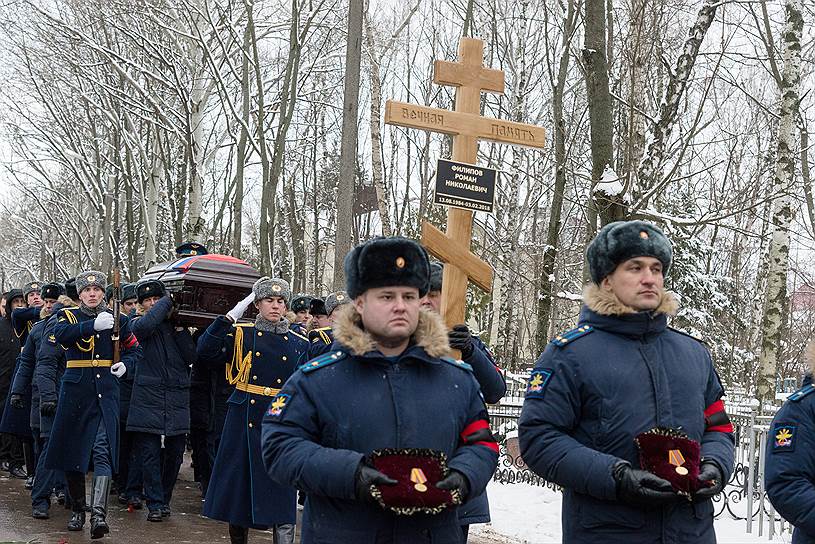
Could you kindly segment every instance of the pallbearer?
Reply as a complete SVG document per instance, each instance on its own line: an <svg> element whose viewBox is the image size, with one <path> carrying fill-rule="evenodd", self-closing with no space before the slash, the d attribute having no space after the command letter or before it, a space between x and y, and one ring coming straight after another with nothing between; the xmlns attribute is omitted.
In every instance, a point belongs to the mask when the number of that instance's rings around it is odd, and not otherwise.
<svg viewBox="0 0 815 544"><path fill-rule="evenodd" d="M269 403L292 373L300 356L307 349L307 341L289 329L290 324L285 317L290 296L289 284L283 279L263 277L254 284L252 292L225 316L219 316L198 340L198 361L216 365L226 363L226 373L235 390L230 398L226 420L207 492L203 514L208 517L229 523L231 543L247 543L249 528L264 530L274 526L274 542L281 544L293 544L296 507L296 489L274 483L265 472L260 449L261 421ZM254 323L237 323L252 302L258 308L258 315Z"/></svg>
<svg viewBox="0 0 815 544"><path fill-rule="evenodd" d="M80 304L78 308L68 308L58 311L53 337L66 351L66 370L63 376L50 443L45 462L46 468L65 471L73 513L67 527L71 531L82 530L85 520L85 477L92 459L94 475L91 509L91 538L100 538L110 532L106 522L107 502L112 476L117 467L119 414L119 379L129 370L134 370L143 352L130 328L129 317L119 316L121 360L114 364L114 341L113 337L114 317L104 300L106 280L100 271L86 271L77 276L76 283Z"/></svg>

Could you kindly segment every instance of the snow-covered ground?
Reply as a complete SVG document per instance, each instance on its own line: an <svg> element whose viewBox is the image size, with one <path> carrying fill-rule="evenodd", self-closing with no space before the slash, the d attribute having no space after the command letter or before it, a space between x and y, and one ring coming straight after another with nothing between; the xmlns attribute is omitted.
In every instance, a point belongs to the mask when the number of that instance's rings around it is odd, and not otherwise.
<svg viewBox="0 0 815 544"><path fill-rule="evenodd" d="M492 523L472 526L471 533L498 544L559 544L561 540L561 494L547 488L522 484L502 484L492 481L488 490ZM718 544L790 544L792 534L786 533L771 540L766 535L758 537L758 528L754 523L753 534L746 533L746 522L729 519L726 515L715 521Z"/></svg>

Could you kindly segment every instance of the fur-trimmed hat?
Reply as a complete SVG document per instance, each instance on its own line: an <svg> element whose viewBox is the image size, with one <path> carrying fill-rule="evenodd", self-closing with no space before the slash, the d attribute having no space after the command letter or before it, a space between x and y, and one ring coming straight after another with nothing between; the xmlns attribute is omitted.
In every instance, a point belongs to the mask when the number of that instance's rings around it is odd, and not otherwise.
<svg viewBox="0 0 815 544"><path fill-rule="evenodd" d="M290 309L296 313L309 310L309 306L312 299L313 298L306 295L302 295L295 297L292 301Z"/></svg>
<svg viewBox="0 0 815 544"><path fill-rule="evenodd" d="M27 303L27 298L30 293L35 292L39 293L44 283L38 280L34 280L25 284L22 289L23 293L23 297L25 298Z"/></svg>
<svg viewBox="0 0 815 544"><path fill-rule="evenodd" d="M425 296L429 289L430 269L428 255L424 248L415 241L401 237L376 237L352 249L344 258L344 268L346 279L346 289L350 298L355 298L371 288L401 286L414 287L419 290L419 296Z"/></svg>
<svg viewBox="0 0 815 544"><path fill-rule="evenodd" d="M332 293L326 298L325 305L325 315L330 316L333 311L339 306L350 303L351 300L347 293L343 291L337 291L339 292Z"/></svg>
<svg viewBox="0 0 815 544"><path fill-rule="evenodd" d="M309 305L309 312L312 316L319 315L328 315L326 308L325 301L320 298L313 298Z"/></svg>
<svg viewBox="0 0 815 544"><path fill-rule="evenodd" d="M67 296L73 300L78 300L78 293L76 287L76 277L67 279L64 283L66 296Z"/></svg>
<svg viewBox="0 0 815 544"><path fill-rule="evenodd" d="M24 300L23 293L22 289L13 288L4 294L6 301L6 318L10 320L12 312L12 301L16 298L20 298Z"/></svg>
<svg viewBox="0 0 815 544"><path fill-rule="evenodd" d="M42 299L47 299L45 298L57 300L59 296L64 294L64 289L62 285L55 282L50 282L42 285L40 291L40 295Z"/></svg>
<svg viewBox="0 0 815 544"><path fill-rule="evenodd" d="M142 303L145 299L156 296L163 297L166 293L166 289L163 283L157 279L149 279L138 282L136 285L136 297L139 303Z"/></svg>
<svg viewBox="0 0 815 544"><path fill-rule="evenodd" d="M271 278L264 276L257 280L251 289L255 295L254 300L256 302L261 299L273 297L282 297L288 307L291 294L289 283L280 278Z"/></svg>
<svg viewBox="0 0 815 544"><path fill-rule="evenodd" d="M125 283L121 285L122 295L122 300L123 302L127 300L133 299L137 299L137 295L136 284L132 283Z"/></svg>
<svg viewBox="0 0 815 544"><path fill-rule="evenodd" d="M672 246L670 241L658 227L650 223L636 220L614 222L604 226L587 248L587 257L592 281L596 284L600 284L604 278L613 272L620 263L632 258L644 256L653 257L661 261L663 268L662 272L664 277L668 273L672 259Z"/></svg>
<svg viewBox="0 0 815 544"><path fill-rule="evenodd" d="M443 269L443 264L436 262L430 262L430 286L429 291L442 291Z"/></svg>
<svg viewBox="0 0 815 544"><path fill-rule="evenodd" d="M102 272L93 270L85 271L77 275L76 280L76 287L77 293L81 293L85 289L92 286L96 286L105 291L107 284L106 277Z"/></svg>

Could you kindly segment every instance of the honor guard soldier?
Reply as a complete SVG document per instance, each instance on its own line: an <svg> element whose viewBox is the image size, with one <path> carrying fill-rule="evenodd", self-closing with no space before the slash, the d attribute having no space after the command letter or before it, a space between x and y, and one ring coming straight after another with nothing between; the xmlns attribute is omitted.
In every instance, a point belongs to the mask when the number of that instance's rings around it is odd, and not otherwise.
<svg viewBox="0 0 815 544"><path fill-rule="evenodd" d="M813 380L815 369L815 344L810 344L806 353L811 368L804 378L802 388L790 395L775 416L768 432L764 475L766 492L772 504L780 515L795 527L791 544L815 544L815 513L812 508L815 503L815 400Z"/></svg>
<svg viewBox="0 0 815 544"><path fill-rule="evenodd" d="M326 312L324 320L321 314L318 314L317 320L326 324L310 331L308 335L309 345L308 351L302 362L304 363L312 359L329 351L334 339L332 329L334 321L338 313L338 308L350 302L348 294L344 291L339 291L329 295L322 307L318 305L316 309Z"/></svg>
<svg viewBox="0 0 815 544"><path fill-rule="evenodd" d="M196 360L196 347L188 330L172 325L168 319L173 308L173 301L160 280L150 279L138 283L136 287L138 301L146 313L132 320L131 327L143 351L142 358L135 372L127 429L134 437L133 447L139 456L137 464L141 469L148 510L147 521L158 522L171 514L170 504L173 491L183 459L186 435L190 427L189 396L190 381L189 368Z"/></svg>
<svg viewBox="0 0 815 544"><path fill-rule="evenodd" d="M20 289L13 289L3 295L4 302L4 317L0 319L0 422L6 419L5 414L11 410L9 403L10 389L16 363L21 348L11 322L11 316L14 309L26 306ZM26 474L23 468L24 463L21 440L16 434L8 433L8 429L0 423L0 464L13 478L26 479Z"/></svg>
<svg viewBox="0 0 815 544"><path fill-rule="evenodd" d="M506 392L506 383L504 375L486 345L476 336L472 334L466 324L455 325L448 333L448 338L451 347L460 351L462 360L471 366L481 389L482 394L486 402L491 404L498 403ZM473 498L468 503L459 508L459 520L462 526L463 542L467 542L470 524L490 523L489 503L486 492ZM440 263L431 262L430 289L422 302L423 308L436 313L440 312L443 275L443 267Z"/></svg>
<svg viewBox="0 0 815 544"><path fill-rule="evenodd" d="M659 228L645 221L632 221L607 224L586 249L592 283L586 287L578 327L559 336L548 345L531 372L519 423L519 445L524 462L544 479L564 487L562 515L563 543L633 544L665 542L715 544L712 496L721 491L733 470L734 454L733 429L722 403L723 390L706 347L696 339L667 327L668 317L676 312L677 302L662 284L672 262L672 244ZM662 444L695 443L695 459L670 445L656 457L646 456L638 445L642 435L663 435ZM650 458L659 462L663 476L657 476L656 469L644 470Z"/></svg>
<svg viewBox="0 0 815 544"><path fill-rule="evenodd" d="M42 343L46 322L59 298L64 292L62 285L55 283L42 284L40 295L42 303L40 314L41 319L34 324L28 334L26 342L18 358L18 368L11 390L11 407L22 410L24 406L23 398L27 396L31 399L29 421L29 426L34 436L34 448L37 467L34 472L35 477L32 483L32 517L39 519L48 519L51 492L56 484L57 471L46 470L42 467L44 459L41 455L45 448L45 441L41 435L40 400L39 390L33 380L35 369L38 363L37 356Z"/></svg>
<svg viewBox="0 0 815 544"><path fill-rule="evenodd" d="M263 455L270 476L281 484L294 486L307 493L301 543L460 543L461 535L455 507L448 506L435 513L419 513L404 517L375 503L372 486L401 485L373 467L372 454L393 448L429 451L446 455L448 471L430 484L420 469L410 471L416 494L426 492L430 486L463 498L483 492L496 467L498 447L489 430L488 415L470 366L450 358L446 329L438 316L421 310L421 299L429 289L429 262L424 248L409 239L397 237L374 239L354 248L343 261L351 303L343 308L335 323L335 340L332 351L309 362L294 374L269 406L263 423Z"/></svg>
<svg viewBox="0 0 815 544"><path fill-rule="evenodd" d="M12 312L12 323L22 346L25 344L26 337L35 323L40 320L39 314L42 303L40 292L42 282L38 281L33 281L24 285L22 291L26 306L23 308L18 308Z"/></svg>
<svg viewBox="0 0 815 544"><path fill-rule="evenodd" d="M81 531L85 521L85 476L92 462L94 474L91 508L91 538L101 538L110 531L106 520L108 496L113 472L117 470L119 423L119 380L129 369L134 370L142 354L138 341L130 330L130 319L119 315L119 324L121 360L114 364L114 318L103 299L107 280L100 271L85 271L77 276L76 283L80 304L78 308L63 308L57 314L53 340L66 350L66 370L62 379L56 414L51 434L51 446L47 451L45 467L65 471L73 514L68 523L68 531Z"/></svg>
<svg viewBox="0 0 815 544"><path fill-rule="evenodd" d="M176 247L176 256L179 258L206 255L209 253L206 247L196 242L186 242Z"/></svg>
<svg viewBox="0 0 815 544"><path fill-rule="evenodd" d="M255 283L251 293L224 316L219 316L198 340L198 360L218 365L226 363L226 373L234 391L228 402L228 410L219 447L208 486L203 512L204 516L229 523L229 534L233 544L247 543L249 528L264 530L272 526L276 544L293 544L296 515L296 493L295 488L273 482L263 468L260 445L261 422L267 406L294 371L298 360L307 347L307 340L291 330L285 316L290 295L289 285L283 279L263 277ZM253 323L237 323L252 302L258 308L258 315Z"/></svg>
<svg viewBox="0 0 815 544"><path fill-rule="evenodd" d="M301 294L293 299L291 305L291 310L295 316L290 328L302 336L307 336L311 317L309 313L309 309L312 298Z"/></svg>

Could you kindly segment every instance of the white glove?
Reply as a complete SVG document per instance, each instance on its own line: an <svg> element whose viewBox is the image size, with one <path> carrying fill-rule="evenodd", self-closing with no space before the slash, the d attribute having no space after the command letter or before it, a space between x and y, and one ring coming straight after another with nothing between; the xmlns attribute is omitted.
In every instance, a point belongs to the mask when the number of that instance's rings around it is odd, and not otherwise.
<svg viewBox="0 0 815 544"><path fill-rule="evenodd" d="M102 312L95 318L94 325L94 330L98 331L102 331L112 329L114 325L114 318L112 314L108 312Z"/></svg>
<svg viewBox="0 0 815 544"><path fill-rule="evenodd" d="M118 378L121 378L127 371L126 364L119 362L113 365L112 365L110 370L112 374Z"/></svg>
<svg viewBox="0 0 815 544"><path fill-rule="evenodd" d="M243 316L247 309L254 301L254 292L253 292L236 304L236 305L233 309L227 312L226 316L233 322L235 322Z"/></svg>

